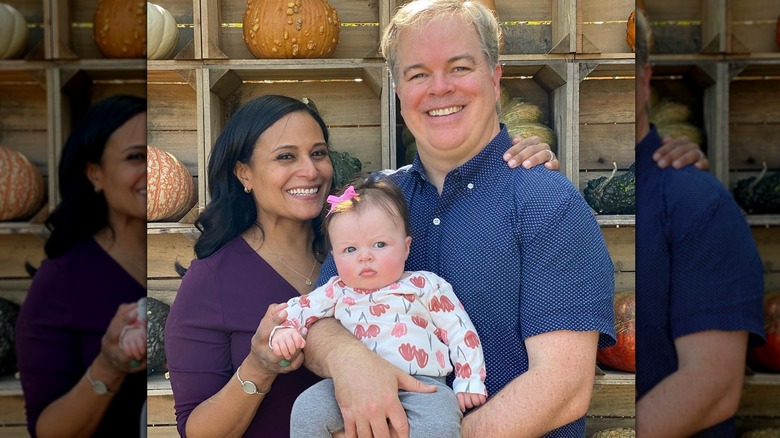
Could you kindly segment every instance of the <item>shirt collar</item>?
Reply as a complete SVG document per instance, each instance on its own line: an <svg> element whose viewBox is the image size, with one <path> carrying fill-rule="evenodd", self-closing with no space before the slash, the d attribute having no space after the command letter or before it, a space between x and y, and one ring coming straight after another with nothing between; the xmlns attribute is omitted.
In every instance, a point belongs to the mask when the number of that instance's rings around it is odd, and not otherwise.
<svg viewBox="0 0 780 438"><path fill-rule="evenodd" d="M447 179L456 174L461 179L466 179L471 181L476 180L481 171L497 164L503 163L503 155L512 143L507 127L502 122L500 125L500 131L480 152L465 163L448 173ZM419 158L419 154L415 154L414 160L411 166L411 172L424 181L428 181L423 164Z"/></svg>

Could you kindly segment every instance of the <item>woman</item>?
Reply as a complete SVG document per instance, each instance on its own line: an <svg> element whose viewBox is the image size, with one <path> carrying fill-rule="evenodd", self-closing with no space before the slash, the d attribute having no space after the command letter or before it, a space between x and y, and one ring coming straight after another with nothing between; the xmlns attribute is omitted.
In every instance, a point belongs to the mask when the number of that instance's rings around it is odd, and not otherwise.
<svg viewBox="0 0 780 438"><path fill-rule="evenodd" d="M59 168L61 202L45 222L51 233L44 247L47 257L35 275L18 317L16 346L29 430L32 437L139 436L138 422L146 395L146 358L128 355L119 346L121 329L137 320L136 301L145 296L146 258L146 99L132 96L113 96L98 103L87 112L64 146Z"/></svg>

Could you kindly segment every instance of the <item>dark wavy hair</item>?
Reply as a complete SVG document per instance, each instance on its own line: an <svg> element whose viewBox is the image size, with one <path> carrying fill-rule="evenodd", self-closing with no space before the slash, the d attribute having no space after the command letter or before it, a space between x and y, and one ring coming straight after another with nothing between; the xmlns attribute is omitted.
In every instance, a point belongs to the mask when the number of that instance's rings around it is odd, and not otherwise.
<svg viewBox="0 0 780 438"><path fill-rule="evenodd" d="M311 115L321 128L325 141L329 145L329 133L326 125L314 106L290 97L277 95L266 95L253 99L245 104L234 113L217 139L211 153L208 164L208 174L210 201L194 223L202 234L194 245L195 255L200 259L211 255L227 243L255 224L257 217L257 210L254 197L244 192L244 188L234 174L234 169L237 162L249 164L258 138L272 125L290 113L301 111ZM319 228L319 219L315 218L312 223L315 234L312 250L316 258L324 258L324 244Z"/></svg>
<svg viewBox="0 0 780 438"><path fill-rule="evenodd" d="M86 173L88 163L100 164L108 138L119 128L136 115L147 111L147 100L141 97L126 95L115 95L98 102L85 113L64 145L59 165L58 175L61 201L44 223L51 233L44 247L47 257L53 258L63 254L79 242L103 228L110 225L108 219L108 206L103 192L96 193Z"/></svg>

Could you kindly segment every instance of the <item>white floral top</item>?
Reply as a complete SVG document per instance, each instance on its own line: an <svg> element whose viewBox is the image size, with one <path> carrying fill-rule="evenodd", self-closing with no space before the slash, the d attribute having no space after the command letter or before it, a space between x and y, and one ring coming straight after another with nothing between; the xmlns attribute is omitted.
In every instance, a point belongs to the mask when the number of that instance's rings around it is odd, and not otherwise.
<svg viewBox="0 0 780 438"><path fill-rule="evenodd" d="M472 393L487 395L484 383L486 373L483 352L479 338L473 325L449 283L435 274L425 271L406 272L402 276L400 280L386 287L375 290L356 289L345 285L338 275L333 277L326 283L308 294L288 301L288 320L281 325L292 327L300 331L303 326L308 327L320 318L335 317L360 340L376 353L410 374L437 377L445 376L455 369L454 392Z"/></svg>

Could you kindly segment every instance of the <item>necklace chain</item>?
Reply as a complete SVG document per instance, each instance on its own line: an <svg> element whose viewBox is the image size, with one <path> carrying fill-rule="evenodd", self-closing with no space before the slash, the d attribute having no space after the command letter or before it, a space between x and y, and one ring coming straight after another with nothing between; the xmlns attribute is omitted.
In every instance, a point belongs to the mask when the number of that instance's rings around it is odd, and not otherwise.
<svg viewBox="0 0 780 438"><path fill-rule="evenodd" d="M288 264L280 257L276 253L274 249L264 240L263 245L267 246L270 251L271 255L272 255L280 262L296 274L304 279L307 286L311 286L313 283L311 279L314 271L316 267L317 261L315 257L315 259L310 272L308 276L303 275Z"/></svg>

